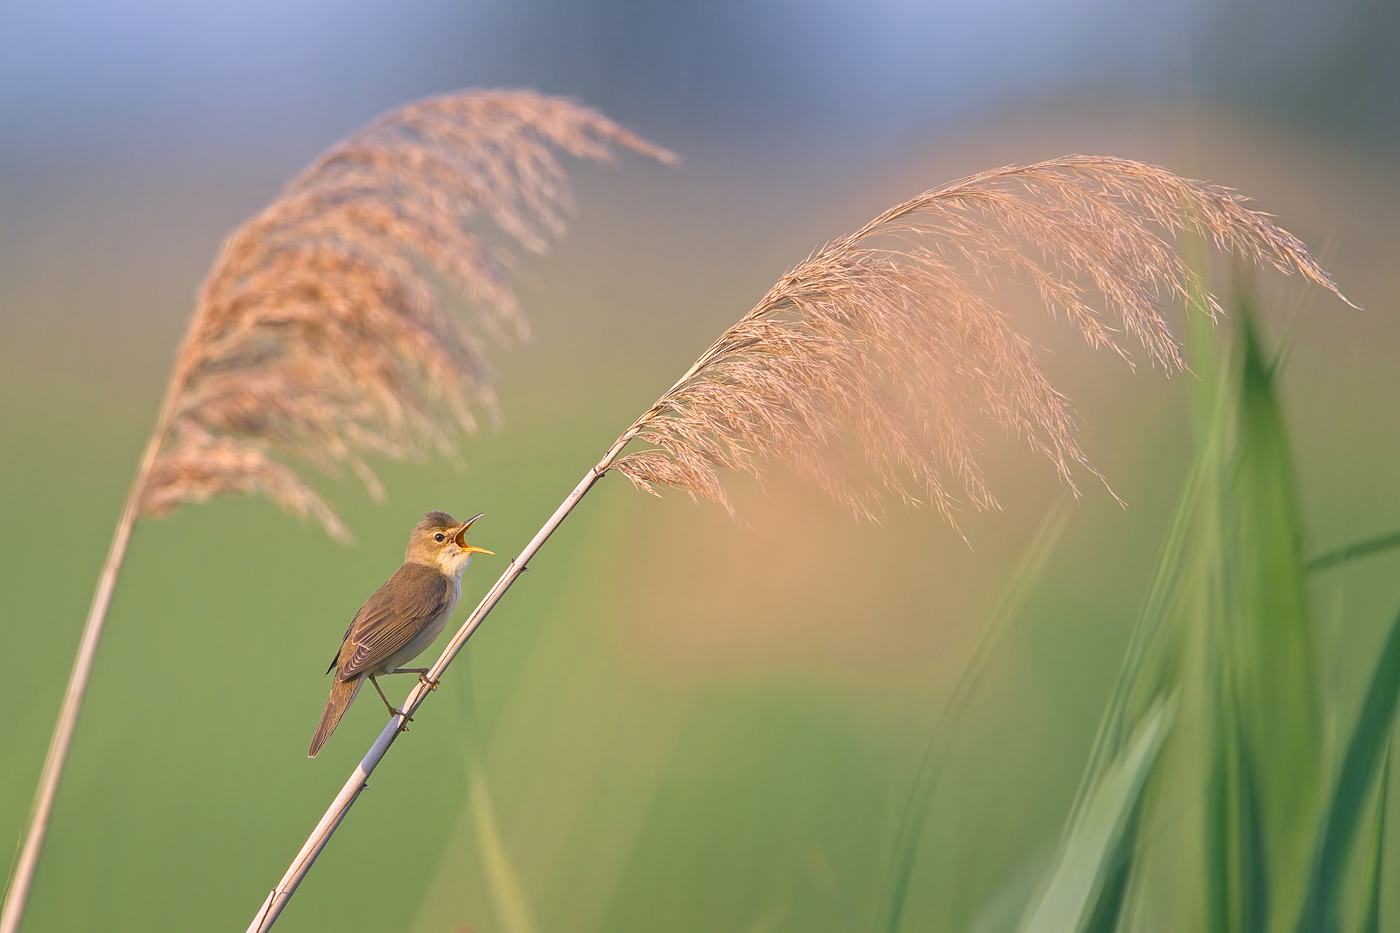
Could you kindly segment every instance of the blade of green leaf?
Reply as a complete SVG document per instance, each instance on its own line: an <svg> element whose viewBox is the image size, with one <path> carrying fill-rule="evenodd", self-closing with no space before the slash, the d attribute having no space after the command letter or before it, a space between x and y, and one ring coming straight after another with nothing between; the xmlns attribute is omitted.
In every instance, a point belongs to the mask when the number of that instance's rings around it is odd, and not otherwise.
<svg viewBox="0 0 1400 933"><path fill-rule="evenodd" d="M1248 933L1261 933L1268 928L1271 906L1266 842L1262 806L1250 746L1241 733L1242 724L1233 690L1228 683L1221 683L1215 705L1216 725L1210 777L1207 789L1209 812L1206 829L1207 857L1211 865L1209 874L1217 881L1208 887L1211 929Z"/></svg>
<svg viewBox="0 0 1400 933"><path fill-rule="evenodd" d="M1299 848L1298 859L1307 858L1303 841L1311 832L1320 782L1319 704L1313 667L1314 652L1302 566L1301 525L1288 438L1275 387L1273 368L1265 363L1249 299L1242 296L1236 314L1242 332L1237 437L1229 490L1231 514L1223 518L1231 548L1225 582L1237 623L1234 662L1243 740L1249 743L1259 787L1269 853L1287 871L1284 849Z"/></svg>
<svg viewBox="0 0 1400 933"><path fill-rule="evenodd" d="M1150 702L1173 682L1180 632L1169 622L1176 618L1199 550L1197 523L1203 495L1203 472L1199 460L1193 467L1174 511L1169 530L1153 570L1146 598L1135 620L1124 659L1098 727L1073 810L1081 809L1106 766L1123 752L1128 736L1128 725L1140 719Z"/></svg>
<svg viewBox="0 0 1400 933"><path fill-rule="evenodd" d="M1208 246L1200 236L1184 235L1179 242L1182 256L1193 274L1186 295L1186 319L1185 338L1191 374L1196 378L1191 382L1193 410L1193 431L1199 450L1208 442L1224 375L1219 358L1219 336L1217 332L1217 315L1213 309L1207 281L1209 270Z"/></svg>
<svg viewBox="0 0 1400 933"><path fill-rule="evenodd" d="M1177 787L1196 785L1206 791L1202 840L1181 844L1204 845L1200 895L1212 933L1265 933L1296 916L1301 896L1297 884L1270 883L1271 874L1292 879L1304 875L1320 791L1319 717L1311 632L1302 566L1300 523L1287 433L1269 365L1255 329L1251 295L1241 291L1233 308L1230 353L1217 352L1207 325L1190 331L1193 366L1203 378L1196 391L1197 451L1086 769L1075 809L1083 808L1106 765L1122 752L1130 723L1138 721L1153 697L1178 690L1202 744L1185 750L1171 759ZM1194 805L1193 794L1177 791L1171 812L1149 812L1152 833L1191 834L1180 825L1179 807ZM1208 324L1203 314L1191 314L1198 325Z"/></svg>
<svg viewBox="0 0 1400 933"><path fill-rule="evenodd" d="M1099 931L1113 929L1123 900L1134 840L1129 830L1138 824L1135 818L1142 791L1174 717L1175 699L1155 703L1131 736L1125 751L1108 766L1094 786L1083 809L1072 818L1043 893L1026 911L1018 933L1087 933L1091 927Z"/></svg>
<svg viewBox="0 0 1400 933"><path fill-rule="evenodd" d="M1204 518L1212 526L1211 547L1202 549L1205 572L1202 631L1207 682L1214 685L1209 793L1205 831L1209 852L1205 881L1210 929L1216 933L1279 933L1300 908L1301 892L1290 880L1305 875L1321 792L1320 753L1320 707L1313 664L1314 651L1301 552L1301 523L1288 436L1275 385L1275 367L1267 361L1254 320L1253 296L1246 285L1238 292L1232 310L1233 348L1215 425L1218 442L1209 468L1216 471L1208 487L1213 493Z"/></svg>
<svg viewBox="0 0 1400 933"><path fill-rule="evenodd" d="M1400 547L1400 530L1392 533L1361 540L1320 554L1309 560L1306 565L1306 571L1313 572L1328 569L1354 560Z"/></svg>
<svg viewBox="0 0 1400 933"><path fill-rule="evenodd" d="M459 699L465 724L464 743L468 777L468 802L471 809L478 852L484 867L492 903L501 929L507 933L533 933L535 926L523 883L506 846L490 791L476 714L476 700L470 657L462 666Z"/></svg>
<svg viewBox="0 0 1400 933"><path fill-rule="evenodd" d="M1367 790L1373 779L1383 751L1387 747L1394 722L1397 698L1400 694L1400 614L1391 626L1361 706L1356 725L1350 737L1317 840L1307 891L1297 928L1299 933L1338 933L1341 927L1340 919L1346 863L1359 825Z"/></svg>
<svg viewBox="0 0 1400 933"><path fill-rule="evenodd" d="M900 925L924 824L946 756L951 723L962 713L992 654L1029 589L1040 576L1073 511L1073 499L1066 496L1057 500L1044 517L1036 533L1011 576L971 657L961 673L948 702L939 717L915 778L897 833L886 905L880 916L884 917L884 930L895 933Z"/></svg>
<svg viewBox="0 0 1400 933"><path fill-rule="evenodd" d="M1367 871L1368 885L1360 916L1359 933L1379 933L1384 843L1388 793L1390 778L1390 741L1388 741L1378 785L1376 803L1374 809L1371 844Z"/></svg>
<svg viewBox="0 0 1400 933"><path fill-rule="evenodd" d="M1200 513L1207 501L1219 445L1215 424L1219 417L1220 376L1214 318L1204 285L1207 265L1206 246L1198 237L1183 235L1181 251L1196 277L1188 284L1186 337L1193 376L1193 425L1198 447L1152 573L1145 599L1135 619L1124 660L1095 736L1088 763L1076 797L1075 810L1080 808L1105 766L1122 752L1130 724L1139 721L1149 705L1175 682L1181 634L1179 622L1183 603L1193 601L1193 579L1202 555Z"/></svg>

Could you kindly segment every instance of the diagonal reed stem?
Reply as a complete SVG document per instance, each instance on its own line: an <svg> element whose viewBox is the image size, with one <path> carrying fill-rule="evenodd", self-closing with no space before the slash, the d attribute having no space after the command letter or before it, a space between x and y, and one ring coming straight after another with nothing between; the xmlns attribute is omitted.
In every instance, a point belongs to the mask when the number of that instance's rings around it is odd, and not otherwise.
<svg viewBox="0 0 1400 933"><path fill-rule="evenodd" d="M174 416L175 388L186 375L183 363L191 337L187 333L169 379L153 430L145 447L102 568L38 784L21 850L0 910L0 933L17 933L40 858L58 788L81 710L101 634L136 522L142 517L142 502Z"/></svg>
<svg viewBox="0 0 1400 933"><path fill-rule="evenodd" d="M248 928L248 933L261 933L270 929L361 792L368 786L366 782L398 736L405 721L401 716L393 716L331 804L291 863L287 871L265 900ZM520 574L526 570L528 563L583 497L608 470L622 450L635 436L638 429L634 426L621 435L605 455L585 476L502 574L452 638L426 676L428 681L437 682L473 634ZM410 718L432 691L421 680L412 690L401 707Z"/></svg>
<svg viewBox="0 0 1400 933"><path fill-rule="evenodd" d="M270 892L248 928L248 933L263 933L271 928L362 791L368 786L366 782L402 730L405 719L395 715L389 721L322 817L278 883ZM594 484L611 468L621 452L640 432L645 422L661 409L659 400L618 438L599 462L592 467L495 583L452 638L426 676L428 681L436 682L519 575L528 569L528 563ZM432 690L420 681L412 690L400 708L410 718ZM696 375L716 351L713 345L667 392L673 392Z"/></svg>
<svg viewBox="0 0 1400 933"><path fill-rule="evenodd" d="M56 795L76 727L100 638L138 514L145 485L162 443L168 416L163 410L156 429L148 441L102 568L43 766L20 853L0 913L0 933L16 933L22 919L45 840Z"/></svg>

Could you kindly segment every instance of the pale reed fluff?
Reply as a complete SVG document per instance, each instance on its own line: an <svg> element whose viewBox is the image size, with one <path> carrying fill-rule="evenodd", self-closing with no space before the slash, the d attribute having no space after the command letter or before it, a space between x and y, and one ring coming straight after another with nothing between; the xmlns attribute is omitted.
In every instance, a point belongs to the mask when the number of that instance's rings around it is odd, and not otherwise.
<svg viewBox="0 0 1400 933"><path fill-rule="evenodd" d="M361 455L368 452L398 458L453 452L456 435L475 430L479 416L498 417L481 336L525 337L527 325L503 273L510 256L482 238L486 221L528 250L542 251L550 236L561 234L571 202L568 181L554 151L593 161L608 161L619 146L670 163L674 156L622 129L596 112L563 99L519 91L455 94L416 102L395 111L333 148L286 188L277 200L230 237L202 290L191 326L178 356L157 430L160 448L140 495L141 514L165 514L182 503L230 493L261 493L295 514L315 516L334 535L345 538L347 530L324 500L272 451L332 470L347 464L377 497L380 486ZM474 327L444 304L429 277L429 267L475 309Z"/></svg>
<svg viewBox="0 0 1400 933"><path fill-rule="evenodd" d="M1186 229L1225 249L1338 290L1304 245L1225 188L1180 178L1161 168L1123 159L1071 156L1027 166L999 168L926 192L880 215L858 231L824 246L787 274L625 433L653 446L618 460L614 467L645 491L666 484L729 505L718 471L735 468L759 477L764 460L786 460L858 515L876 519L887 496L932 503L950 522L958 493L980 508L996 506L977 461L976 421L987 418L1045 454L1072 489L1075 464L1094 473L1077 441L1071 404L1047 381L1030 342L1014 330L995 302L995 278L1006 277L1031 284L1051 313L1065 313L1092 346L1112 348L1126 357L1125 333L1170 371L1183 367L1180 350L1158 310L1161 300L1182 298L1200 285L1166 238ZM1090 303L1089 290L1099 293L1107 315Z"/></svg>

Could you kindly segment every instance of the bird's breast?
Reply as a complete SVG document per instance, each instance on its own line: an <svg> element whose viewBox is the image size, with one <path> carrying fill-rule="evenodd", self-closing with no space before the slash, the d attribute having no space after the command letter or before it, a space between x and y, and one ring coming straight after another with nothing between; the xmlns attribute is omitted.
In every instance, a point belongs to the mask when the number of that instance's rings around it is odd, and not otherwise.
<svg viewBox="0 0 1400 933"><path fill-rule="evenodd" d="M439 636L450 619L460 598L460 578L450 578L451 586L446 604L438 614L430 618L416 634L397 652L387 659L383 669L387 671L406 665L430 646Z"/></svg>

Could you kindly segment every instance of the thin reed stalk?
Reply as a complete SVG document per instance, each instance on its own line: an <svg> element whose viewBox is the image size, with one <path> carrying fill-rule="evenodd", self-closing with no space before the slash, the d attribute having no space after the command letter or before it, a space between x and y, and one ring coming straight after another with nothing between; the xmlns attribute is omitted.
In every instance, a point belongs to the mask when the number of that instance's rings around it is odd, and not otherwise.
<svg viewBox="0 0 1400 933"><path fill-rule="evenodd" d="M21 851L0 912L0 933L17 933L28 899L97 649L134 528L139 520L219 495L259 493L300 517L315 517L332 536L346 541L350 532L328 504L272 451L334 471L348 466L378 499L384 493L362 454L415 459L431 451L453 456L456 436L475 432L478 412L493 420L500 418L481 339L445 306L421 267L428 264L477 309L476 326L494 337L528 337L528 327L504 276L510 253L487 243L477 229L484 219L523 248L542 252L551 236L562 233L572 195L554 151L605 162L625 148L670 163L676 158L571 101L519 91L462 93L418 101L392 112L327 152L263 211L230 236L204 286L104 563L43 768Z"/></svg>
<svg viewBox="0 0 1400 933"><path fill-rule="evenodd" d="M23 841L0 913L0 933L14 933L18 930L37 869L66 759L76 727L101 634L135 525L139 516L139 503L160 446L161 432L158 428L148 441L102 568L43 766Z"/></svg>
<svg viewBox="0 0 1400 933"><path fill-rule="evenodd" d="M1031 282L1049 309L1063 311L1092 344L1127 353L1098 311L1086 303L1077 276L1091 282L1127 331L1167 368L1180 366L1180 353L1155 304L1161 292L1184 299L1206 294L1200 281L1151 226L1175 233L1183 228L1285 272L1293 270L1337 292L1306 246L1222 187L1178 178L1163 169L1119 159L1076 156L988 172L930 191L885 212L852 235L831 242L785 275L754 308L718 338L668 391L617 438L492 586L431 667L426 679L435 683L550 536L605 473L615 468L645 492L666 484L729 506L718 471L735 469L759 475L764 460L786 459L858 515L873 517L882 494L892 493L913 505L921 494L951 521L955 481L976 506L995 506L975 459L974 415L989 417L1045 454L1072 489L1071 465L1092 468L1075 441L1072 410L1041 372L1028 342L1014 331L984 291L996 271L1009 270ZM432 691L419 682L351 775L249 925L249 933L270 929L410 718ZM634 439L652 448L621 456Z"/></svg>
<svg viewBox="0 0 1400 933"><path fill-rule="evenodd" d="M419 681L400 707L405 716L393 716L335 798L281 879L268 895L249 927L250 932L270 929L333 834L367 785L367 781L400 733L402 728L431 692L431 688ZM437 682L482 622L522 572L527 569L528 563L583 497L604 474L630 439L625 434L595 466L588 471L580 482L499 578L452 638L426 676L427 681Z"/></svg>

